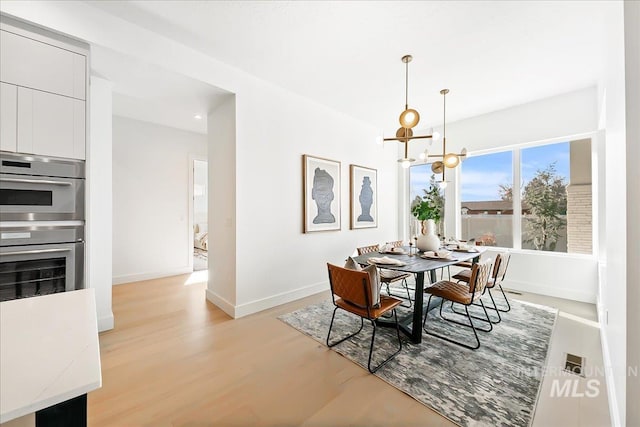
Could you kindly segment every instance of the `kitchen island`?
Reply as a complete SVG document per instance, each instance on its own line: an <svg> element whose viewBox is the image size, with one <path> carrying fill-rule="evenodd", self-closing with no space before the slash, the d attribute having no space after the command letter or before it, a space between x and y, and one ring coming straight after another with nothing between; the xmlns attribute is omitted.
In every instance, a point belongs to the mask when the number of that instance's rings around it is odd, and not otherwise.
<svg viewBox="0 0 640 427"><path fill-rule="evenodd" d="M101 387L101 371L95 297L93 288L74 291L0 302L0 424L35 412L36 426L40 418L44 424L53 417L83 418L86 426L86 393Z"/></svg>

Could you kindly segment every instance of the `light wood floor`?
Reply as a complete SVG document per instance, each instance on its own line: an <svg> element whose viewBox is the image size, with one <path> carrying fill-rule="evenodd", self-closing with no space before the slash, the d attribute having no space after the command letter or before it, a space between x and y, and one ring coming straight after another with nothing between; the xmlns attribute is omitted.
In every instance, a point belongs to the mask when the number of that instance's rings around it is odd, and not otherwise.
<svg viewBox="0 0 640 427"><path fill-rule="evenodd" d="M204 299L205 284L184 285L187 275L113 286L113 308L116 324L114 330L100 334L103 388L89 394L89 426L341 426L453 426L451 422L339 355L280 321L275 317L329 296L314 296L235 321Z"/></svg>

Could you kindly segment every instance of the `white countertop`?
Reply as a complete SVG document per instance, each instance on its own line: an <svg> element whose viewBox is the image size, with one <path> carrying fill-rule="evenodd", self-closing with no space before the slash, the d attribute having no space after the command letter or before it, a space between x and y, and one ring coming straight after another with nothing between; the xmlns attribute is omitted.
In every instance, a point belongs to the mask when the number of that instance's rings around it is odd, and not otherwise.
<svg viewBox="0 0 640 427"><path fill-rule="evenodd" d="M101 372L95 298L94 289L86 289L43 296L0 302L0 423L46 408L101 387Z"/></svg>

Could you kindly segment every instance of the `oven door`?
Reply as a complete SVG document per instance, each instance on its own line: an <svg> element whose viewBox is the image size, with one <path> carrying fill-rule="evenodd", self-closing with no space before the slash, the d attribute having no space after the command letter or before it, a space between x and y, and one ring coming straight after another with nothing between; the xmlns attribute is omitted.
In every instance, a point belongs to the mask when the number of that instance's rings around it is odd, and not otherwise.
<svg viewBox="0 0 640 427"><path fill-rule="evenodd" d="M0 220L6 221L70 220L84 220L84 179L22 175L7 174L3 173L0 177Z"/></svg>
<svg viewBox="0 0 640 427"><path fill-rule="evenodd" d="M72 243L0 247L0 301L44 295L84 288L83 277L84 242Z"/></svg>

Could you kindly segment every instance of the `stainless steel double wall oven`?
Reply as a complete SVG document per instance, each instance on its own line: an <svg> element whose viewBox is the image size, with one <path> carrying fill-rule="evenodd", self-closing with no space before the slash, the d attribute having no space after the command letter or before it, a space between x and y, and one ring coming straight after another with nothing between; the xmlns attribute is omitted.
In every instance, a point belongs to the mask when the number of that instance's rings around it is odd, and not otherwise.
<svg viewBox="0 0 640 427"><path fill-rule="evenodd" d="M0 301L48 294L84 288L85 161L0 152Z"/></svg>

